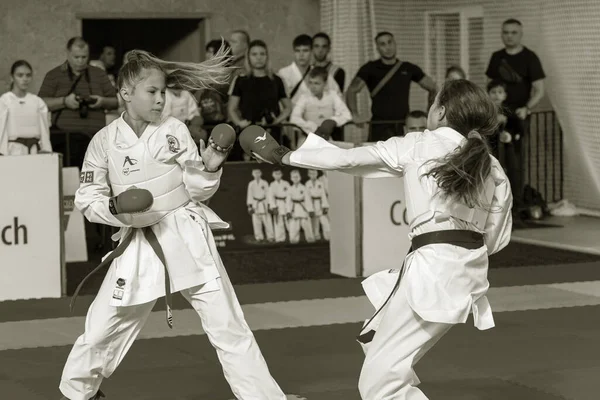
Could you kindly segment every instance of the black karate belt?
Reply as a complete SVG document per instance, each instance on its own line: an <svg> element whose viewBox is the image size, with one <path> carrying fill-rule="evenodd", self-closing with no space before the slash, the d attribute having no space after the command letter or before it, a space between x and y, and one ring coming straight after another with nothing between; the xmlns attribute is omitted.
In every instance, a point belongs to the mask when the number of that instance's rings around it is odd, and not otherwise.
<svg viewBox="0 0 600 400"><path fill-rule="evenodd" d="M416 250L424 246L432 244L449 244L472 250L482 247L485 243L483 235L474 231L468 230L444 230L438 231L430 232L416 236L412 239L411 246L407 255ZM390 300L398 289L405 266L406 257L398 274L398 278L390 294L383 304L369 320L364 326L367 326L374 319ZM357 337L357 341L363 344L367 344L372 341L376 331L372 329Z"/></svg>
<svg viewBox="0 0 600 400"><path fill-rule="evenodd" d="M161 246L156 236L150 227L143 227L142 230L146 239L164 266L165 276L165 290L166 316L167 324L172 330L173 326L172 301L170 286L170 279L166 265L166 260ZM89 278L103 268L111 264L113 260L122 255L125 250L130 244L135 233L135 229L132 229L131 233L124 239L121 242L106 258L83 279L77 287L73 295L70 305L70 311L73 312L76 299L82 287Z"/></svg>
<svg viewBox="0 0 600 400"><path fill-rule="evenodd" d="M28 151L30 155L32 147L36 146L39 153L40 150L39 139L33 138L15 138L17 139L9 140L9 142L13 142L21 144L28 148Z"/></svg>

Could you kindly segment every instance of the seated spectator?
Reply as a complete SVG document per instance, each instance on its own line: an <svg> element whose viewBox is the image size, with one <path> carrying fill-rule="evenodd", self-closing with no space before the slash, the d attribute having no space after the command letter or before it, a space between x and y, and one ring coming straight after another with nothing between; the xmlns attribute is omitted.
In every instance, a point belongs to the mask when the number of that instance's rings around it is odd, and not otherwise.
<svg viewBox="0 0 600 400"><path fill-rule="evenodd" d="M306 133L314 133L324 120L329 119L334 121L339 128L352 119L350 111L338 93L334 91L330 91L325 89L328 73L326 69L322 67L315 67L309 72L308 81L309 93L302 93L293 109L290 122L300 127ZM307 136L304 134L298 140L297 146L301 146Z"/></svg>
<svg viewBox="0 0 600 400"><path fill-rule="evenodd" d="M406 119L405 118L404 133L405 134L412 132L424 132L427 128L427 121L428 115L424 112L420 110L415 110L408 113Z"/></svg>
<svg viewBox="0 0 600 400"><path fill-rule="evenodd" d="M467 79L465 71L459 66L455 65L449 67L446 71L445 79L446 81L463 79Z"/></svg>
<svg viewBox="0 0 600 400"><path fill-rule="evenodd" d="M272 72L269 63L267 44L260 40L256 40L250 43L246 60L247 73L236 77L232 84L231 94L228 105L229 120L241 130L252 124L269 125L279 125L287 119L291 111L290 101L287 97L282 80ZM235 161L243 159L243 151L237 141L228 159ZM270 132L276 140L281 141L281 127L269 127Z"/></svg>
<svg viewBox="0 0 600 400"><path fill-rule="evenodd" d="M67 61L48 72L45 77L38 95L44 100L52 114L52 124L50 138L54 151L64 154L64 165L81 167L87 148L92 136L105 126L105 110L116 109L118 105L115 89L112 85L105 71L99 68L88 65L89 53L89 46L82 37L76 37L69 40L66 47L67 51ZM67 144L66 134L70 134L70 154L66 154Z"/></svg>
<svg viewBox="0 0 600 400"><path fill-rule="evenodd" d="M11 81L10 91L0 96L0 155L26 155L52 151L50 140L48 108L42 99L34 94L28 92L33 70L30 64L24 60L19 60L12 65L10 73Z"/></svg>

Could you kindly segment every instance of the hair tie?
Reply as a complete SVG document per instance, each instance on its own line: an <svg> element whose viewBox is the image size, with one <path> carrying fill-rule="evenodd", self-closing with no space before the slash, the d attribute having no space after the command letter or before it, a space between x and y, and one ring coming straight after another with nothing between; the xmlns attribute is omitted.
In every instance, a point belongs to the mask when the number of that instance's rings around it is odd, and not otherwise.
<svg viewBox="0 0 600 400"><path fill-rule="evenodd" d="M468 135L468 139L474 138L477 139L482 140L481 134L474 130L471 130Z"/></svg>

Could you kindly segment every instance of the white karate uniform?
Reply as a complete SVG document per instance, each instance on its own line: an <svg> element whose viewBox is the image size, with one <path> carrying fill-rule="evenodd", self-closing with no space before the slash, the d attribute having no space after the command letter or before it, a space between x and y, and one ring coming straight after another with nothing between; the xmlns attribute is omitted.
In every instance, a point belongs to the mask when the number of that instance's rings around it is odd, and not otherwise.
<svg viewBox="0 0 600 400"><path fill-rule="evenodd" d="M315 241L312 225L309 213L313 213L313 206L308 191L303 184L299 183L290 185L286 202L287 214L289 217L288 223L289 229L290 243L298 243L300 239L300 229L303 230L305 239L309 244Z"/></svg>
<svg viewBox="0 0 600 400"><path fill-rule="evenodd" d="M51 152L52 150L50 141L48 108L44 101L39 97L28 92L23 98L18 97L12 92L6 92L0 98L0 154L7 155L19 155L38 154L38 149L36 145L32 146L31 150L26 146L20 143L13 141L19 138L24 139L38 139L39 151Z"/></svg>
<svg viewBox="0 0 600 400"><path fill-rule="evenodd" d="M253 228L255 240L259 241L264 240L266 235L267 240L274 241L273 224L271 216L268 206L268 197L269 185L267 181L260 179L259 181L253 180L248 184L247 193L247 206L253 210L252 217ZM263 226L264 228L264 235L263 235Z"/></svg>
<svg viewBox="0 0 600 400"><path fill-rule="evenodd" d="M162 115L163 121L166 117L171 116L181 121L181 122L190 121L195 117L200 116L200 113L198 105L193 95L188 90L182 90L178 93L171 89L167 89L165 95L165 104Z"/></svg>
<svg viewBox="0 0 600 400"><path fill-rule="evenodd" d="M290 183L282 179L280 180L271 182L269 186L269 206L270 210L273 210L273 222L275 234L275 242L285 242L286 238L286 230L289 229L288 225L288 221L286 217L286 204Z"/></svg>
<svg viewBox="0 0 600 400"><path fill-rule="evenodd" d="M290 122L302 128L306 133L313 132L319 127L324 120L329 119L335 121L338 127L343 125L352 120L352 116L348 108L338 93L330 91L325 91L320 99L311 93L305 93L301 94L293 109L290 119Z"/></svg>
<svg viewBox="0 0 600 400"><path fill-rule="evenodd" d="M163 250L170 279L170 292L180 291L201 317L203 328L216 351L233 393L240 399L285 399L284 394L271 376L265 361L245 320L242 311L217 250L211 228L224 228L228 226L209 208L201 203L211 197L218 189L222 171L207 172L186 126L175 118L168 118L159 125L150 124L139 138L121 117L93 136L86 154L81 174L81 185L76 194L75 204L91 222L122 228L116 237L125 238L134 228L150 226ZM120 363L142 328L157 299L165 295L165 268L139 229L135 229L133 239L122 255L112 262L99 292L87 314L84 332L75 343L64 368L60 386L62 393L71 400L88 400L97 392L103 379L110 376ZM113 215L109 210L109 197L122 192L132 186L149 190L155 196L152 209L144 213Z"/></svg>
<svg viewBox="0 0 600 400"><path fill-rule="evenodd" d="M277 74L282 80L289 98L291 93L298 83L302 79L303 75L294 61L291 64L280 69ZM311 93L306 83L307 79L305 78L294 95L291 99L292 105L294 106L302 94L311 94ZM330 74L326 83L325 90L334 92L341 96L341 92L337 83Z"/></svg>
<svg viewBox="0 0 600 400"><path fill-rule="evenodd" d="M315 181L309 180L304 184L310 197L315 215L311 219L312 228L316 240L321 240L321 229L325 240L329 241L330 237L330 227L328 215L324 210L328 211L329 207L327 196L325 194L325 190L322 182L317 179Z"/></svg>
<svg viewBox="0 0 600 400"><path fill-rule="evenodd" d="M489 285L487 278L488 256L504 248L510 241L512 196L508 180L498 161L490 155L492 162L491 174L487 179L484 195L491 206L491 212L480 209L473 209L455 200L434 196L440 190L434 178L421 176L433 166L426 161L443 157L466 142L464 136L448 127L420 133L410 133L403 137L394 137L374 145L344 150L313 134L309 135L303 146L291 154L291 165L305 168L340 171L367 178L403 176L408 218L410 222L410 238L428 232L443 230L466 229L484 234L485 245L478 249L470 250L448 244L434 244L421 247L407 256L400 286L383 310L375 336L366 351L366 356L359 382L359 389L363 399L374 400L428 399L417 387L419 381L412 368L418 361L454 324L466 322L469 313L473 313L475 326L480 330L492 328L494 324L491 308L486 296ZM363 285L377 308L389 294L398 275L383 271L366 279Z"/></svg>

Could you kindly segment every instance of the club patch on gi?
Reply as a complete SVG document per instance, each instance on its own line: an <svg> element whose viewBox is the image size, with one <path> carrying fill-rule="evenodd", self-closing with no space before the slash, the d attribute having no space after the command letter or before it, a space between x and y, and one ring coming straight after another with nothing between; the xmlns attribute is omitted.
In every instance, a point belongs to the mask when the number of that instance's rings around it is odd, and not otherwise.
<svg viewBox="0 0 600 400"><path fill-rule="evenodd" d="M80 183L92 183L94 179L94 172L92 171L82 171L80 174Z"/></svg>
<svg viewBox="0 0 600 400"><path fill-rule="evenodd" d="M126 283L125 279L121 278L119 278L116 282L117 287L113 290L113 299L120 300L122 300L124 292L124 287Z"/></svg>
<svg viewBox="0 0 600 400"><path fill-rule="evenodd" d="M176 153L180 151L180 145L179 140L175 137L171 135L166 135L169 149L172 153Z"/></svg>

